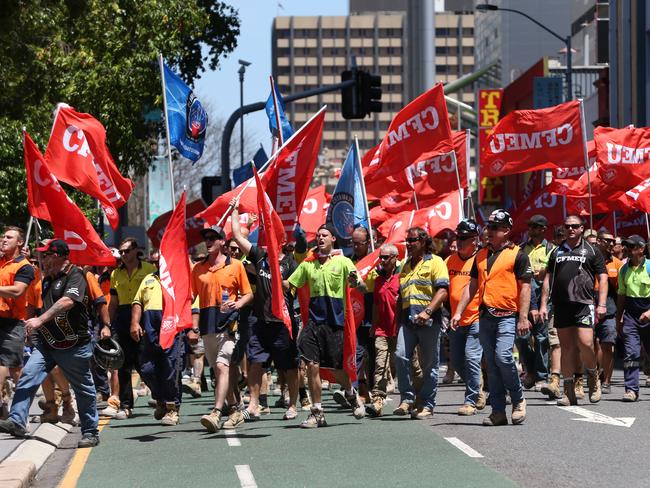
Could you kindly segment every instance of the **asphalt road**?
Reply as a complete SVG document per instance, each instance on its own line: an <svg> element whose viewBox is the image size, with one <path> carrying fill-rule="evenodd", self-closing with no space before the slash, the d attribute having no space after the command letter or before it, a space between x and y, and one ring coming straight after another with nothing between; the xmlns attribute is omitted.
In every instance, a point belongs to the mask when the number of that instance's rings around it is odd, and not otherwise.
<svg viewBox="0 0 650 488"><path fill-rule="evenodd" d="M388 415L378 419L355 420L349 412L338 409L327 395L325 405L329 427L306 431L296 427L298 422L281 421L282 412L276 409L261 421L242 426L232 437L224 433L207 434L197 421L210 407L210 399L185 400L180 425L171 428L158 425L144 399L139 399L134 418L124 421L111 421L101 432L102 445L91 450L88 460L79 460L72 449L58 451L42 469L33 486L41 488L58 486L63 476L62 466L70 464L81 471L78 482L64 485L85 488L105 486L144 487L190 486L231 487L308 487L357 486L379 483L383 486L503 487L516 485L526 487L556 486L571 487L648 486L647 441L650 437L650 388L642 388L641 401L627 405L618 400L623 393L621 372L615 372L613 392L596 405L583 402L577 410L567 411L549 403L539 392L527 391L528 417L524 425L493 428L482 427L481 423L489 408L473 417L458 417L456 411L463 397L463 385L441 385L434 419L427 421L413 421ZM387 410L396 405L398 398L394 397Z"/></svg>

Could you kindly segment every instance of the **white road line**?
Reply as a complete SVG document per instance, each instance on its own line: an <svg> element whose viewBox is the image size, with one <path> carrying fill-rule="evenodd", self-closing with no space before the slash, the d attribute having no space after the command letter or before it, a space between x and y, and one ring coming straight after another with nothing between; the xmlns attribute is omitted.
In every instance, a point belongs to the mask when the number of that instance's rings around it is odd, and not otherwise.
<svg viewBox="0 0 650 488"><path fill-rule="evenodd" d="M444 439L456 447L470 457L475 458L483 458L484 456L457 438L455 437L445 437Z"/></svg>
<svg viewBox="0 0 650 488"><path fill-rule="evenodd" d="M249 465L234 465L242 488L257 488L256 482Z"/></svg>
<svg viewBox="0 0 650 488"><path fill-rule="evenodd" d="M241 446L241 444L240 439L236 437L238 433L234 430L224 430L224 433L226 437L227 442L230 447L234 447Z"/></svg>

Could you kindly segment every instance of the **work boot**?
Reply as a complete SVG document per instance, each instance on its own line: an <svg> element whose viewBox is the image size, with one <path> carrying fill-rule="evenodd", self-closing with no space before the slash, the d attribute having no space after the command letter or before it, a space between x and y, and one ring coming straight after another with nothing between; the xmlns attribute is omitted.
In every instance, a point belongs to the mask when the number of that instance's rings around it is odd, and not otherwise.
<svg viewBox="0 0 650 488"><path fill-rule="evenodd" d="M114 418L120 409L121 404L119 398L116 396L110 396L107 402L108 406L99 412L101 416L106 416Z"/></svg>
<svg viewBox="0 0 650 488"><path fill-rule="evenodd" d="M399 406L393 411L393 415L400 416L410 416L414 408L414 405L405 402L401 402Z"/></svg>
<svg viewBox="0 0 650 488"><path fill-rule="evenodd" d="M164 416L165 416L167 412L167 409L164 401L156 401L156 404L153 415L156 420L162 420Z"/></svg>
<svg viewBox="0 0 650 488"><path fill-rule="evenodd" d="M222 416L221 410L217 408L213 408L210 414L205 415L201 417L200 422L207 431L211 433L216 433L220 428L221 414Z"/></svg>
<svg viewBox="0 0 650 488"><path fill-rule="evenodd" d="M234 429L243 424L245 420L243 413L237 406L232 407L228 418L223 425L223 429Z"/></svg>
<svg viewBox="0 0 650 488"><path fill-rule="evenodd" d="M513 425L517 425L523 423L526 417L526 402L524 398L518 402L514 403L513 402L511 419Z"/></svg>
<svg viewBox="0 0 650 488"><path fill-rule="evenodd" d="M99 436L94 434L88 433L84 433L82 437L78 443L78 448L89 448L96 447L99 443Z"/></svg>
<svg viewBox="0 0 650 488"><path fill-rule="evenodd" d="M484 391L482 390L481 390L478 396L475 406L477 410L483 410L485 407L487 403L487 399Z"/></svg>
<svg viewBox="0 0 650 488"><path fill-rule="evenodd" d="M70 393L62 395L62 413L59 419L63 423L75 425L75 416L76 414L73 400Z"/></svg>
<svg viewBox="0 0 650 488"><path fill-rule="evenodd" d="M382 414L382 410L385 403L385 399L377 395L372 398L372 402L365 406L366 412L370 417L380 417Z"/></svg>
<svg viewBox="0 0 650 488"><path fill-rule="evenodd" d="M171 402L166 404L166 412L161 421L161 425L169 426L173 426L179 424L179 413L175 403Z"/></svg>
<svg viewBox="0 0 650 488"><path fill-rule="evenodd" d="M577 399L584 399L585 394L584 392L584 388L583 384L584 376L583 374L575 374L574 376L575 388L575 395Z"/></svg>
<svg viewBox="0 0 650 488"><path fill-rule="evenodd" d="M193 378L187 381L183 381L182 386L183 393L186 393L192 396L192 398L198 398L202 396L201 389L200 378Z"/></svg>
<svg viewBox="0 0 650 488"><path fill-rule="evenodd" d="M561 398L557 400L557 406L570 406L578 404L576 396L574 380L572 379L564 379L564 394Z"/></svg>
<svg viewBox="0 0 650 488"><path fill-rule="evenodd" d="M323 410L311 406L310 414L307 419L300 424L300 428L311 428L326 427L327 425L324 414Z"/></svg>
<svg viewBox="0 0 650 488"><path fill-rule="evenodd" d="M559 373L551 373L548 383L544 384L540 389L541 393L548 396L552 400L556 399L560 399L562 395L560 388L560 377Z"/></svg>
<svg viewBox="0 0 650 488"><path fill-rule="evenodd" d="M477 410L476 406L466 403L459 408L457 412L459 416L469 416L477 414Z"/></svg>
<svg viewBox="0 0 650 488"><path fill-rule="evenodd" d="M59 421L58 412L58 407L55 401L47 401L44 407L43 412L40 416L40 423L56 423Z"/></svg>
<svg viewBox="0 0 650 488"><path fill-rule="evenodd" d="M589 399L591 403L598 403L601 399L601 383L596 368L592 371L588 370L588 376L587 378L589 395Z"/></svg>
<svg viewBox="0 0 650 488"><path fill-rule="evenodd" d="M493 411L488 417L483 420L482 424L485 426L502 426L508 424L508 420L505 412L495 412Z"/></svg>
<svg viewBox="0 0 650 488"><path fill-rule="evenodd" d="M639 396L636 392L629 390L627 390L622 397L621 401L626 402L635 402L638 400Z"/></svg>

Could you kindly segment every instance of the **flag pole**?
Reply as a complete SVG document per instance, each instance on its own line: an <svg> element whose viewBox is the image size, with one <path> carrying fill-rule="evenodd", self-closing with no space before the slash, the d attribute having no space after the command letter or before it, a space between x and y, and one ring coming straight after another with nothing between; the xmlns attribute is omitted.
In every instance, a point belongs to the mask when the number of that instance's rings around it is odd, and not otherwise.
<svg viewBox="0 0 650 488"><path fill-rule="evenodd" d="M645 214L646 226L648 239L650 239L650 223L648 218L648 214L647 213Z"/></svg>
<svg viewBox="0 0 650 488"><path fill-rule="evenodd" d="M372 226L370 220L368 202L362 168L361 164L358 140L357 136L355 134L355 141L356 159L355 163L357 166L360 177L360 181L364 204L368 221L370 240L370 244L371 252L374 252L375 248L374 243L374 237L372 233Z"/></svg>
<svg viewBox="0 0 650 488"><path fill-rule="evenodd" d="M614 229L613 230L613 234L616 239L617 235L617 226L616 211L612 212L613 220L613 225Z"/></svg>
<svg viewBox="0 0 650 488"><path fill-rule="evenodd" d="M28 225L24 244L23 248L28 248L29 246L29 242L31 234L32 229L34 224L34 218L35 217L31 216L30 217Z"/></svg>
<svg viewBox="0 0 650 488"><path fill-rule="evenodd" d="M171 150L171 144L169 124L168 116L167 103L166 88L164 70L164 63L162 53L159 53L159 64L161 76L161 80L163 99L163 108L167 141L168 163L169 165L172 205L172 211L174 210L176 201L175 196L175 189L173 169L173 164Z"/></svg>
<svg viewBox="0 0 650 488"><path fill-rule="evenodd" d="M459 207L460 215L460 220L464 220L463 197L463 190L461 185L459 172L456 154L455 149L451 154L455 170L458 187L459 192L460 204L460 209Z"/></svg>
<svg viewBox="0 0 650 488"><path fill-rule="evenodd" d="M470 171L471 163L470 165L471 143L471 130L466 128L466 182L468 190L467 196L466 198L468 207L467 208L467 213L468 217L475 219L475 214L473 206L472 194L470 186Z"/></svg>
<svg viewBox="0 0 650 488"><path fill-rule="evenodd" d="M327 109L327 105L323 105L321 108L286 141L277 149L262 167L258 171L258 173L261 177L263 173L277 157L282 149L291 141L300 134L302 130L306 127L322 112ZM233 207L229 206L228 210L224 214L217 223L217 227L221 225L229 215ZM254 178L250 178L246 184L235 198L238 199L254 180Z"/></svg>
<svg viewBox="0 0 650 488"><path fill-rule="evenodd" d="M278 101L276 95L274 79L272 75L268 78L270 78L271 89L274 108L274 112L275 116L277 129L278 133L278 145L282 147L283 141L283 135L278 107Z"/></svg>
<svg viewBox="0 0 650 488"><path fill-rule="evenodd" d="M589 208L589 213L590 229L594 230L593 229L593 217L592 194L589 162L587 145L586 130L585 118L584 111L583 99L578 99L580 107L580 116L581 128L583 143L584 162L587 175L588 190Z"/></svg>
<svg viewBox="0 0 650 488"><path fill-rule="evenodd" d="M34 219L35 227L35 234L36 244L35 249L39 247L40 239L40 224L38 220L39 219ZM39 269L43 270L41 259L41 253L36 253L39 265Z"/></svg>

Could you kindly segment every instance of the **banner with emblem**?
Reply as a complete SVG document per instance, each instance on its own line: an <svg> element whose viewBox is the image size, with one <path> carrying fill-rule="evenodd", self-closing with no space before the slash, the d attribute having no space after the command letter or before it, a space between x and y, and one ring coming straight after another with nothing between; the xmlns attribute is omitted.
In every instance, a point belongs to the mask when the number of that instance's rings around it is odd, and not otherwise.
<svg viewBox="0 0 650 488"><path fill-rule="evenodd" d="M164 62L162 74L166 101L165 111L169 129L170 144L178 150L182 156L194 162L198 161L203 152L208 121L208 115L193 92Z"/></svg>
<svg viewBox="0 0 650 488"><path fill-rule="evenodd" d="M480 163L480 177L495 177L543 169L566 168L585 166L585 143L581 119L581 102L576 100L549 108L534 110L517 110L509 113L498 122L487 139Z"/></svg>

